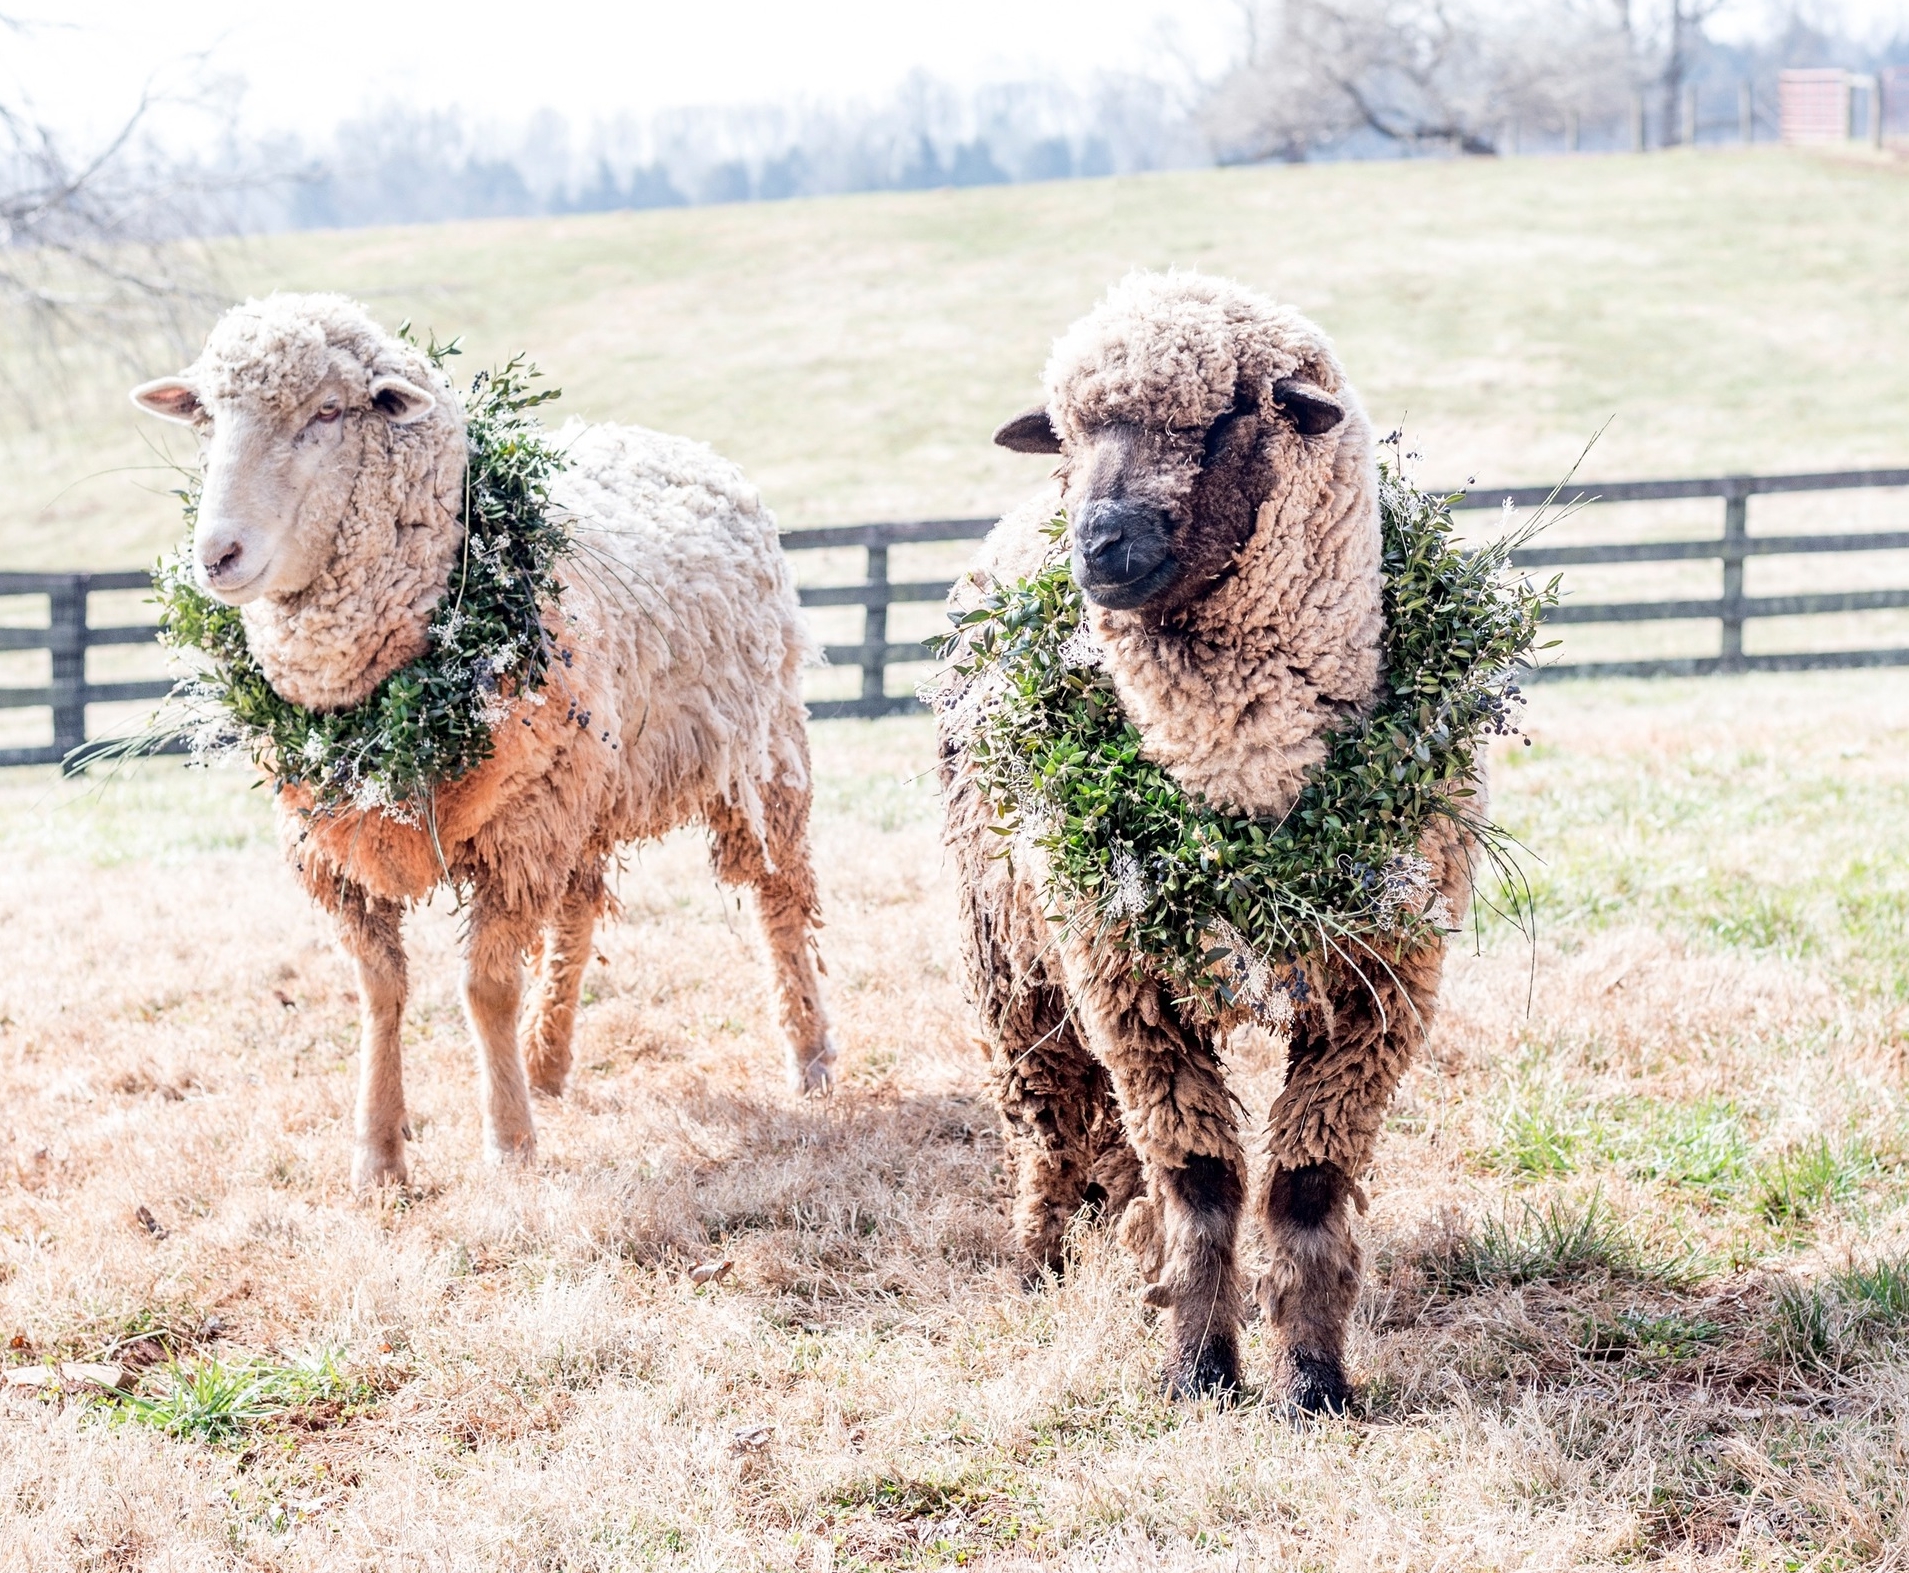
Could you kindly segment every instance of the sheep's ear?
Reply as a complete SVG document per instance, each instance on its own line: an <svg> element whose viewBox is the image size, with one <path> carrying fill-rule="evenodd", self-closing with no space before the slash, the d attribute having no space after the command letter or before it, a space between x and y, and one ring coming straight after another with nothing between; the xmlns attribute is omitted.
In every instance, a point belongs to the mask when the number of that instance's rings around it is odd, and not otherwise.
<svg viewBox="0 0 1909 1573"><path fill-rule="evenodd" d="M993 433L993 444L1018 452L1056 454L1063 448L1045 407L1036 407L1012 418L1003 424Z"/></svg>
<svg viewBox="0 0 1909 1573"><path fill-rule="evenodd" d="M172 421L190 424L203 418L205 412L197 393L186 381L178 377L166 377L147 382L133 389L130 396L135 404L151 413Z"/></svg>
<svg viewBox="0 0 1909 1573"><path fill-rule="evenodd" d="M1272 385L1273 402L1286 413L1301 434L1311 436L1329 432L1343 421L1346 413L1343 405L1333 396L1314 384L1295 379L1281 379Z"/></svg>
<svg viewBox="0 0 1909 1573"><path fill-rule="evenodd" d="M414 422L429 413L437 402L434 394L400 377L389 375L375 377L370 386L371 404L395 426Z"/></svg>

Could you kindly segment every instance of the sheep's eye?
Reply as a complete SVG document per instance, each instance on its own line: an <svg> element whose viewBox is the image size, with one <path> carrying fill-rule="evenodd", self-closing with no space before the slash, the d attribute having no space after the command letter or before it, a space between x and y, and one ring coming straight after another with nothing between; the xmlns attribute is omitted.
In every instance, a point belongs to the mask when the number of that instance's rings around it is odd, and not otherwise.
<svg viewBox="0 0 1909 1573"><path fill-rule="evenodd" d="M337 421L341 416L343 412L341 403L329 402L320 408L312 418L313 424L327 424Z"/></svg>

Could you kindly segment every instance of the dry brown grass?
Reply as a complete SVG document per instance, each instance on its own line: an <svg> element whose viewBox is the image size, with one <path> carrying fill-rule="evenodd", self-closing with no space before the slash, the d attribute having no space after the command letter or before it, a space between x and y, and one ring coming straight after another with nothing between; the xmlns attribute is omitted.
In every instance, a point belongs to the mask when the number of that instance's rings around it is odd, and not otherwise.
<svg viewBox="0 0 1909 1573"><path fill-rule="evenodd" d="M417 919L410 1061L415 1189L376 1205L346 1191L354 1005L347 967L280 867L245 781L151 765L100 789L17 773L0 782L0 1333L10 1364L115 1351L159 1394L166 1365L283 1368L329 1353L249 1424L177 1438L97 1398L0 1397L0 1564L10 1568L506 1568L970 1566L1833 1567L1894 1563L1905 1553L1905 1317L1887 1277L1847 1275L1909 1248L1909 1131L1901 1092L1909 946L1909 678L1864 676L1541 692L1529 749L1498 772L1499 811L1544 854L1536 954L1495 926L1454 967L1434 1053L1400 1096L1371 1189L1368 1288L1353 1341L1365 1412L1351 1421L1296 1425L1268 1403L1175 1410L1154 1396L1158 1349L1125 1260L1091 1233L1067 1282L1023 1294L1007 1261L999 1151L958 989L926 729L916 721L818 727L827 951L847 1073L833 1100L799 1105L784 1093L752 940L687 837L633 858L588 983L574 1094L540 1109L542 1160L525 1179L480 1166L468 1044L452 991L455 914L441 907ZM1275 1045L1242 1041L1237 1057L1262 1107L1279 1074ZM725 1256L735 1269L700 1289L686 1270Z"/></svg>

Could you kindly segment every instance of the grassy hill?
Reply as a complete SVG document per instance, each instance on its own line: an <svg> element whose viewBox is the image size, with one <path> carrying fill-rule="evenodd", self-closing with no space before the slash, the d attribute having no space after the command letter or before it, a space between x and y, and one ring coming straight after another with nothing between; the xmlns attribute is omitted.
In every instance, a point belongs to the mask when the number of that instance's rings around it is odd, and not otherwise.
<svg viewBox="0 0 1909 1573"><path fill-rule="evenodd" d="M567 391L561 410L693 433L744 463L788 524L986 512L1006 504L1038 474L1037 463L989 448L991 426L1033 398L1048 342L1129 267L1185 266L1229 273L1299 304L1331 331L1377 423L1406 425L1432 477L1518 483L1556 478L1602 422L1612 422L1586 472L1601 477L1843 465L1909 458L1909 181L1898 166L1765 152L1260 168L989 189L277 237L233 246L226 257L231 292L334 288L363 297L380 316L467 335L473 368L526 348ZM114 369L43 405L37 430L6 411L0 446L12 483L0 499L0 566L136 564L172 538L178 522L146 443L163 435L123 403L124 372ZM170 352L153 351L151 373L172 369Z"/></svg>

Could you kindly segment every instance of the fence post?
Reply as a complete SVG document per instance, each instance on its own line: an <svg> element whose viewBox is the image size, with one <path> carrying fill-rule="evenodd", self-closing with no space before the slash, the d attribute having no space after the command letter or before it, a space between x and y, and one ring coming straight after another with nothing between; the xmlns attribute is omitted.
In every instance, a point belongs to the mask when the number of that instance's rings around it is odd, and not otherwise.
<svg viewBox="0 0 1909 1573"><path fill-rule="evenodd" d="M1720 652L1722 671L1741 671L1743 663L1743 586L1749 486L1747 477L1728 477L1724 483L1725 508L1724 531L1721 555L1723 568Z"/></svg>
<svg viewBox="0 0 1909 1573"><path fill-rule="evenodd" d="M1740 140L1746 147L1754 144L1755 126L1753 89L1748 79L1739 82L1738 103Z"/></svg>
<svg viewBox="0 0 1909 1573"><path fill-rule="evenodd" d="M1684 90L1681 109L1681 127L1683 144L1687 147L1696 147L1698 139L1698 102L1697 89L1694 83L1687 84Z"/></svg>
<svg viewBox="0 0 1909 1573"><path fill-rule="evenodd" d="M1643 99L1640 93L1633 91L1630 96L1630 128L1631 150L1635 153L1643 153L1646 148L1646 131Z"/></svg>
<svg viewBox="0 0 1909 1573"><path fill-rule="evenodd" d="M865 604L862 640L864 646L862 699L878 707L885 700L886 629L888 573L888 547L871 543L866 549L867 565L866 578L871 590L870 600ZM875 598L875 590L880 592L879 604Z"/></svg>
<svg viewBox="0 0 1909 1573"><path fill-rule="evenodd" d="M51 658L51 700L54 746L63 758L86 742L85 676L87 600L87 578L84 574L63 575L59 584L49 592L49 647Z"/></svg>

